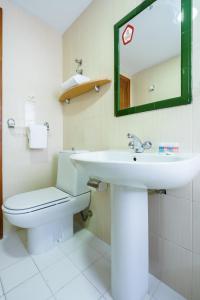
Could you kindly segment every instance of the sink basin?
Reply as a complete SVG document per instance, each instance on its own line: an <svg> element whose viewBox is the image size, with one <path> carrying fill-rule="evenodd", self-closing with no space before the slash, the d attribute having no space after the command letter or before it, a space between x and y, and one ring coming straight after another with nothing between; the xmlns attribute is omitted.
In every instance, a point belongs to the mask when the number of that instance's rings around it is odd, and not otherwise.
<svg viewBox="0 0 200 300"><path fill-rule="evenodd" d="M160 189L175 188L183 186L190 182L196 176L200 169L200 154L171 154L171 155L152 153L134 153L131 151L110 151L91 152L71 155L71 158L77 167L82 169L87 173L89 177L95 177L103 181L111 184L111 195L112 229L111 233L112 265L112 295L114 300L143 300L148 298L148 272L149 268L148 213L148 196L147 189Z"/></svg>
<svg viewBox="0 0 200 300"><path fill-rule="evenodd" d="M95 177L109 183L120 185L136 187L137 188L159 189L176 188L185 185L190 182L193 177L198 173L200 162L200 154L168 154L170 155L153 153L134 153L131 151L110 151L91 152L72 155L71 158L75 160L78 166L84 169L90 177Z"/></svg>

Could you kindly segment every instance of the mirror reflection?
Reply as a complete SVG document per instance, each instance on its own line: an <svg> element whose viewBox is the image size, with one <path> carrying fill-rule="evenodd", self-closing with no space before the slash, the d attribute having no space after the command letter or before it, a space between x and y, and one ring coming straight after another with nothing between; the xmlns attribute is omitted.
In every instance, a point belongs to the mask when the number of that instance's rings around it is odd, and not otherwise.
<svg viewBox="0 0 200 300"><path fill-rule="evenodd" d="M181 0L158 0L133 18L119 29L120 41L120 45L119 49L120 53L120 109L124 109L132 107L168 99L176 98L181 96L181 22L182 18L181 11Z"/></svg>

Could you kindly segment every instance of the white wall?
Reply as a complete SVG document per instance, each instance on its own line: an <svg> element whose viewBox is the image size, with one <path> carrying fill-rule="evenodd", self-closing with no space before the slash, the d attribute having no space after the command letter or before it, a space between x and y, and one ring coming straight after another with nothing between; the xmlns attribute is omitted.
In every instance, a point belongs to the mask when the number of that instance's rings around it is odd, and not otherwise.
<svg viewBox="0 0 200 300"><path fill-rule="evenodd" d="M159 142L179 142L181 152L200 152L200 61L199 57L200 51L200 12L193 25L193 104L189 105L147 112L116 118L114 114L114 88L113 84L114 76L114 50L113 25L138 4L143 1L129 0L109 0L94 0L91 5L64 35L64 79L74 73L74 57L83 58L84 73L92 78L108 77L112 79L112 85L102 88L100 93L91 92L71 101L71 105L64 105L64 147L86 148L92 150L111 148L122 148L127 149L128 141L126 136L127 132L133 132L144 140L149 138L152 142L156 151ZM200 176L193 183L184 188L167 192L167 196L151 196L149 203L150 229L150 271L189 299L200 300L200 217ZM110 238L110 200L109 193L93 193L92 208L94 214L87 227L107 242ZM200 0L193 0L194 5L200 10Z"/></svg>
<svg viewBox="0 0 200 300"><path fill-rule="evenodd" d="M57 93L62 77L62 38L60 34L52 29L37 18L32 16L5 0L0 2L0 6L3 7L3 174L4 198L17 193L31 190L37 188L49 186L55 184L56 166L56 158L58 151L62 149L63 131L63 121L62 108L57 99ZM30 151L27 146L27 139L24 128L8 129L6 123L8 118L14 118L16 122L16 126L24 126L25 122L25 102L31 94L35 96L36 104L36 119L39 124L48 121L50 125L50 132L47 150Z"/></svg>
<svg viewBox="0 0 200 300"><path fill-rule="evenodd" d="M140 105L154 102L166 99L169 99L181 96L181 67L180 56L176 56L168 60L137 73L132 76L132 92L133 96L132 103L136 106ZM154 85L156 90L152 91L149 91L149 88Z"/></svg>

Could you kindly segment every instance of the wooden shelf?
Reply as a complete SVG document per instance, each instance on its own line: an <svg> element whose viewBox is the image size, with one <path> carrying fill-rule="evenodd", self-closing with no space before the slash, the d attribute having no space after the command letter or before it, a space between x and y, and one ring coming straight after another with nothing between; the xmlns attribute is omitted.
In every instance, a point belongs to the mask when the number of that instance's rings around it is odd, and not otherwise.
<svg viewBox="0 0 200 300"><path fill-rule="evenodd" d="M101 80L90 81L76 86L75 86L70 89L66 91L60 96L59 101L61 102L65 102L66 100L70 100L73 98L78 97L78 96L88 92L94 89L98 92L99 91L99 87L109 83L112 81L108 79L103 79Z"/></svg>

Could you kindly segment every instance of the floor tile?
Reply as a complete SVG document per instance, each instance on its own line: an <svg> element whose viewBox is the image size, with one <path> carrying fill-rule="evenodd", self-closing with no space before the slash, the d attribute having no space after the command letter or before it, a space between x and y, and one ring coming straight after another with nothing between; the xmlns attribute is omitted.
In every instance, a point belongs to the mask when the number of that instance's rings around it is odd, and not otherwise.
<svg viewBox="0 0 200 300"><path fill-rule="evenodd" d="M111 266L109 262L105 258L101 258L93 264L83 273L86 277L102 294L106 292L109 288L110 290L111 282Z"/></svg>
<svg viewBox="0 0 200 300"><path fill-rule="evenodd" d="M6 300L37 300L46 300L50 298L51 297L51 293L49 289L45 283L42 277L38 274L17 287L11 291L6 295Z"/></svg>
<svg viewBox="0 0 200 300"><path fill-rule="evenodd" d="M103 256L108 260L111 262L111 246L107 247L106 251L103 253Z"/></svg>
<svg viewBox="0 0 200 300"><path fill-rule="evenodd" d="M55 247L55 248L42 254L36 255L32 255L32 257L39 270L41 271L59 261L66 258L66 257L61 250L57 247Z"/></svg>
<svg viewBox="0 0 200 300"><path fill-rule="evenodd" d="M161 273L160 275L162 280L166 285L174 287L174 289L183 295L187 299L191 299L192 293L192 252L189 251L183 248L178 246L170 241L162 239L161 244Z"/></svg>
<svg viewBox="0 0 200 300"><path fill-rule="evenodd" d="M27 246L27 237L26 232L27 234L26 229L19 229L21 230L17 230L16 232L22 242L25 247Z"/></svg>
<svg viewBox="0 0 200 300"><path fill-rule="evenodd" d="M152 295L154 294L160 283L160 280L158 279L154 276L150 274L149 275L149 295L153 296Z"/></svg>
<svg viewBox="0 0 200 300"><path fill-rule="evenodd" d="M39 255L30 256L23 245L18 235L24 240L24 231L18 232L9 236L0 242L0 274L3 285L3 290L0 283L0 300L5 300L3 292L7 291L6 300L69 300L113 300L110 294L110 265L111 247L96 237L88 230L84 229L75 234L73 238L63 243L46 253ZM187 300L166 285L150 274L149 277L149 293L150 297L147 297L143 300ZM42 276L38 273L40 269ZM79 274L82 270L83 274ZM56 293L53 297L53 292Z"/></svg>
<svg viewBox="0 0 200 300"><path fill-rule="evenodd" d="M0 296L4 295L3 294L3 290L1 282L0 283Z"/></svg>
<svg viewBox="0 0 200 300"><path fill-rule="evenodd" d="M75 236L79 239L85 242L90 242L95 236L93 233L86 229L82 229L76 233Z"/></svg>
<svg viewBox="0 0 200 300"><path fill-rule="evenodd" d="M113 300L113 298L111 296L110 292L108 292L105 294L104 295L102 298L99 299L104 300L102 299L109 300ZM150 295L146 295L144 299L145 300L157 300L155 299L150 296ZM168 300L170 300L169 298Z"/></svg>
<svg viewBox="0 0 200 300"><path fill-rule="evenodd" d="M111 297L111 292L109 291L104 294L104 299L109 300L113 300L112 295Z"/></svg>
<svg viewBox="0 0 200 300"><path fill-rule="evenodd" d="M110 245L109 245L103 241L96 237L93 237L90 242L90 245L96 250L102 254L102 255L106 253L110 253Z"/></svg>
<svg viewBox="0 0 200 300"><path fill-rule="evenodd" d="M161 283L158 287L158 288L153 296L156 300L186 300L186 299L177 293L169 287L163 283Z"/></svg>
<svg viewBox="0 0 200 300"><path fill-rule="evenodd" d="M77 250L70 255L69 256L70 259L75 265L77 267L82 271L83 271L99 258L101 257L100 253L98 252L94 249L84 244Z"/></svg>
<svg viewBox="0 0 200 300"><path fill-rule="evenodd" d="M21 261L1 271L0 270L0 275L5 294L6 293L10 290L26 280L39 272L37 268L30 258L28 257Z"/></svg>
<svg viewBox="0 0 200 300"><path fill-rule="evenodd" d="M54 293L63 287L70 281L76 277L80 274L80 272L73 264L70 260L66 258L66 259L61 261L46 269L42 272L42 274L48 285Z"/></svg>
<svg viewBox="0 0 200 300"><path fill-rule="evenodd" d="M62 242L58 244L58 248L66 255L68 255L72 253L72 252L76 250L84 243L82 239L76 234L74 237L64 242Z"/></svg>
<svg viewBox="0 0 200 300"><path fill-rule="evenodd" d="M192 289L192 300L199 300L200 298L200 255L194 254L193 255L193 272Z"/></svg>
<svg viewBox="0 0 200 300"><path fill-rule="evenodd" d="M1 270L27 257L28 255L28 253L17 235L16 234L12 234L12 235L0 241L0 270Z"/></svg>
<svg viewBox="0 0 200 300"><path fill-rule="evenodd" d="M81 275L72 281L62 289L55 295L57 300L64 300L68 299L73 300L80 300L78 299L85 300L95 300L99 299L101 295L100 294L92 284L82 275Z"/></svg>

